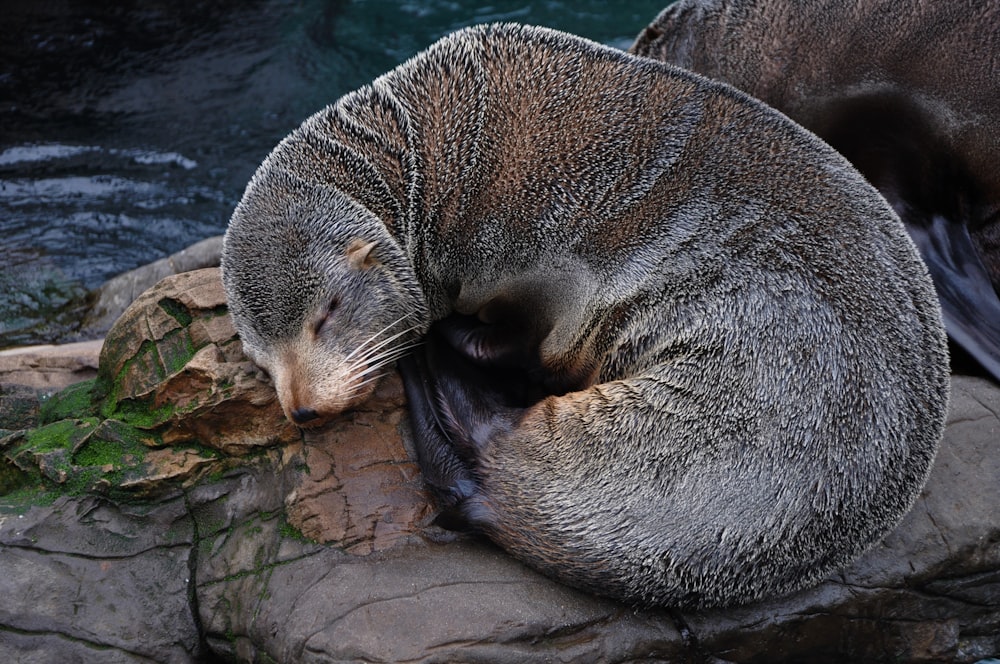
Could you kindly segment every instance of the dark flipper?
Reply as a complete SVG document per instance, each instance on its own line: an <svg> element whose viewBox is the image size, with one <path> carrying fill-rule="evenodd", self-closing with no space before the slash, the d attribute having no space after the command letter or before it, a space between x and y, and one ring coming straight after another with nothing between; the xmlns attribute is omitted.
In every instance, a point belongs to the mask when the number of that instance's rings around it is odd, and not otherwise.
<svg viewBox="0 0 1000 664"><path fill-rule="evenodd" d="M479 524L488 518L477 505L478 484L475 469L484 447L500 432L508 429L515 420L518 408L535 399L538 388L530 381L528 369L508 367L506 362L490 363L489 359L479 356L469 357L464 346L453 343L456 338L483 340L482 323L465 321L465 317L453 317L434 325L425 338L423 347L398 363L406 390L418 459L426 481L442 511L438 524L449 528ZM508 346L501 338L499 348ZM489 352L494 346L481 346Z"/></svg>
<svg viewBox="0 0 1000 664"><path fill-rule="evenodd" d="M470 467L459 456L440 423L436 406L437 400L435 388L423 357L419 352L398 360L397 365L402 376L407 398L418 461L426 483L431 490L442 512L438 519L439 525L456 530L462 525L461 507L463 502L475 494L476 484Z"/></svg>
<svg viewBox="0 0 1000 664"><path fill-rule="evenodd" d="M996 379L1000 382L1000 301L969 234L967 225L935 215L927 225L907 224L907 228L918 247L931 275L941 303L946 330L953 341L963 348Z"/></svg>
<svg viewBox="0 0 1000 664"><path fill-rule="evenodd" d="M537 341L531 338L531 332L516 324L506 320L490 324L483 323L475 316L453 314L435 324L435 332L447 341L449 345L466 358L481 365L495 367L524 367L536 359L530 355L537 347Z"/></svg>
<svg viewBox="0 0 1000 664"><path fill-rule="evenodd" d="M502 429L506 429L516 407L524 404L529 392L534 391L527 378L527 371L506 368L482 366L466 357L460 350L456 350L438 329L433 329L426 341L428 369L434 377L437 396L438 419L452 441L459 456L471 462L479 457L484 447Z"/></svg>

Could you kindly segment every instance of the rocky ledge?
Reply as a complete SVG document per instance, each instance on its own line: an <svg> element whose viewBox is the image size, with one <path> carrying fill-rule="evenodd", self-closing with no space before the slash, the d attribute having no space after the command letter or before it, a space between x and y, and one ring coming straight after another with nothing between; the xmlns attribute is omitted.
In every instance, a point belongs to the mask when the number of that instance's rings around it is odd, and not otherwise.
<svg viewBox="0 0 1000 664"><path fill-rule="evenodd" d="M272 391L243 356L225 310L217 269L172 276L138 299L108 333L94 377L83 371L55 372L73 385L47 399L45 386L27 381L31 360L13 368L0 364L0 538L0 657L19 662L354 662L622 662L626 661L771 662L972 662L1000 654L1000 456L996 452L1000 414L1000 388L979 378L955 376L948 428L931 477L917 504L895 531L848 569L803 592L754 606L700 613L643 611L569 589L535 573L480 539L438 530L413 457L401 384L390 375L371 402L323 432L302 437L282 420ZM58 352L51 349L46 371L58 365Z"/></svg>

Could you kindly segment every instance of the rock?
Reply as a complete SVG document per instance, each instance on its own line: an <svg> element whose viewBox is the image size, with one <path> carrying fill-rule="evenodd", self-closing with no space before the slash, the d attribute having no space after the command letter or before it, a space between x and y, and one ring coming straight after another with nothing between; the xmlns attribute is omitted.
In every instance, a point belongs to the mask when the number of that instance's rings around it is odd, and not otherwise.
<svg viewBox="0 0 1000 664"><path fill-rule="evenodd" d="M413 451L408 448L408 423L401 380L394 373L381 384L372 399L354 412L346 415L321 434L307 434L304 452L305 474L285 502L288 521L306 537L315 541L332 543L349 554L362 555L384 550L411 541L434 516Z"/></svg>
<svg viewBox="0 0 1000 664"><path fill-rule="evenodd" d="M956 375L947 432L926 490L899 527L851 567L804 592L748 607L682 615L665 610L642 611L562 586L525 567L482 539L438 530L414 460L400 379L389 375L369 402L323 431L292 438L268 388L243 358L223 310L217 269L172 277L138 300L107 337L97 379L68 388L38 410L39 428L12 433L0 444L11 475L28 477L0 494L0 564L13 572L0 575L0 655L19 661L195 661L219 656L232 661L596 662L611 661L797 662L971 662L1000 654L1000 494L996 489L1000 388L984 380ZM39 433L49 428L62 437L57 444ZM131 454L143 463L122 461Z"/></svg>
<svg viewBox="0 0 1000 664"><path fill-rule="evenodd" d="M273 390L258 378L259 372L245 359L227 314L218 268L172 275L139 297L111 329L103 345L96 379L75 384L38 409L38 428L16 432L0 439L0 452L28 477L55 483L69 490L129 495L134 498L168 494L199 479L243 463L237 459L271 446L301 445L300 432L284 420Z"/></svg>
<svg viewBox="0 0 1000 664"><path fill-rule="evenodd" d="M0 437L4 431L30 428L36 426L40 407L40 401L38 393L33 389L25 385L0 383Z"/></svg>
<svg viewBox="0 0 1000 664"><path fill-rule="evenodd" d="M736 662L760 662L809 657L810 661L970 662L1000 653L1000 520L1000 493L994 488L1000 472L1000 456L995 454L1000 410L1000 389L986 380L955 376L952 383L952 400L947 429L929 481L914 507L895 530L854 565L814 589L746 609L690 617L690 625L710 650Z"/></svg>
<svg viewBox="0 0 1000 664"><path fill-rule="evenodd" d="M194 522L181 495L151 506L130 506L111 503L97 496L63 497L46 507L34 507L22 513L0 513L0 559L4 572L0 577L0 656L4 661L46 664L53 662L190 662L207 653L200 638L196 614L191 611L192 555L196 555Z"/></svg>
<svg viewBox="0 0 1000 664"><path fill-rule="evenodd" d="M101 411L106 415L115 411L142 412L142 418L124 418L140 429L161 432L163 444L172 445L191 442L236 455L251 448L299 441L299 430L285 420L273 389L259 379L259 371L243 356L241 346L227 314L218 268L206 268L168 277L139 297L108 332L101 354L95 397L102 400Z"/></svg>
<svg viewBox="0 0 1000 664"><path fill-rule="evenodd" d="M215 236L201 241L167 257L112 278L90 294L91 305L82 323L81 334L88 336L100 336L107 332L114 323L132 302L141 294L165 277L193 270L219 266L222 246L222 236Z"/></svg>
<svg viewBox="0 0 1000 664"><path fill-rule="evenodd" d="M78 382L96 377L100 350L102 345L102 339L61 345L32 346L0 350L0 384L13 384L31 387L36 390L51 393Z"/></svg>
<svg viewBox="0 0 1000 664"><path fill-rule="evenodd" d="M359 557L347 555L343 545L357 546L353 538L342 539L338 548L281 545L265 529L228 537L200 562L202 620L210 645L243 662L270 657L278 661L469 661L512 662L652 660L656 661L813 662L971 662L1000 653L1000 493L995 486L1000 464L995 448L1000 409L1000 389L985 380L957 377L947 435L927 488L898 529L850 568L808 591L754 606L679 616L679 623L666 611L634 611L617 603L580 593L549 581L486 544L464 536L445 543L433 543L425 526L423 540L410 539L386 554ZM697 646L685 640L674 624L686 624L697 639ZM239 615L226 607L253 605ZM221 644L219 634L234 636Z"/></svg>

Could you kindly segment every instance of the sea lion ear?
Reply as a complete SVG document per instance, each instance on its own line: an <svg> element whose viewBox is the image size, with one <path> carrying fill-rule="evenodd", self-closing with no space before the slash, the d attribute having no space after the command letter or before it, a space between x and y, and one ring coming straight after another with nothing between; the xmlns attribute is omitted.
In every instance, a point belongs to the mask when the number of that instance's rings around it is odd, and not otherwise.
<svg viewBox="0 0 1000 664"><path fill-rule="evenodd" d="M355 239L347 246L346 255L349 266L356 270L366 270L374 266L378 262L372 253L378 241L373 241L367 242L361 239Z"/></svg>

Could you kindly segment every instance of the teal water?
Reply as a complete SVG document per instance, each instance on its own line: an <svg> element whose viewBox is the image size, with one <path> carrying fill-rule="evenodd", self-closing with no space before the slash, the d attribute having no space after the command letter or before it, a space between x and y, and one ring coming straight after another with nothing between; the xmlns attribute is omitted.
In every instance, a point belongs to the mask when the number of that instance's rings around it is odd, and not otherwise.
<svg viewBox="0 0 1000 664"><path fill-rule="evenodd" d="M467 25L504 21L543 25L625 49L667 0L628 2L492 2L356 0L216 0L182 4L163 0L116 3L82 0L69 3L5 0L0 26L0 152L0 346L72 339L75 314L59 311L82 293L116 274L165 256L205 237L221 233L251 173L276 142L311 113L388 70L442 36Z"/></svg>

